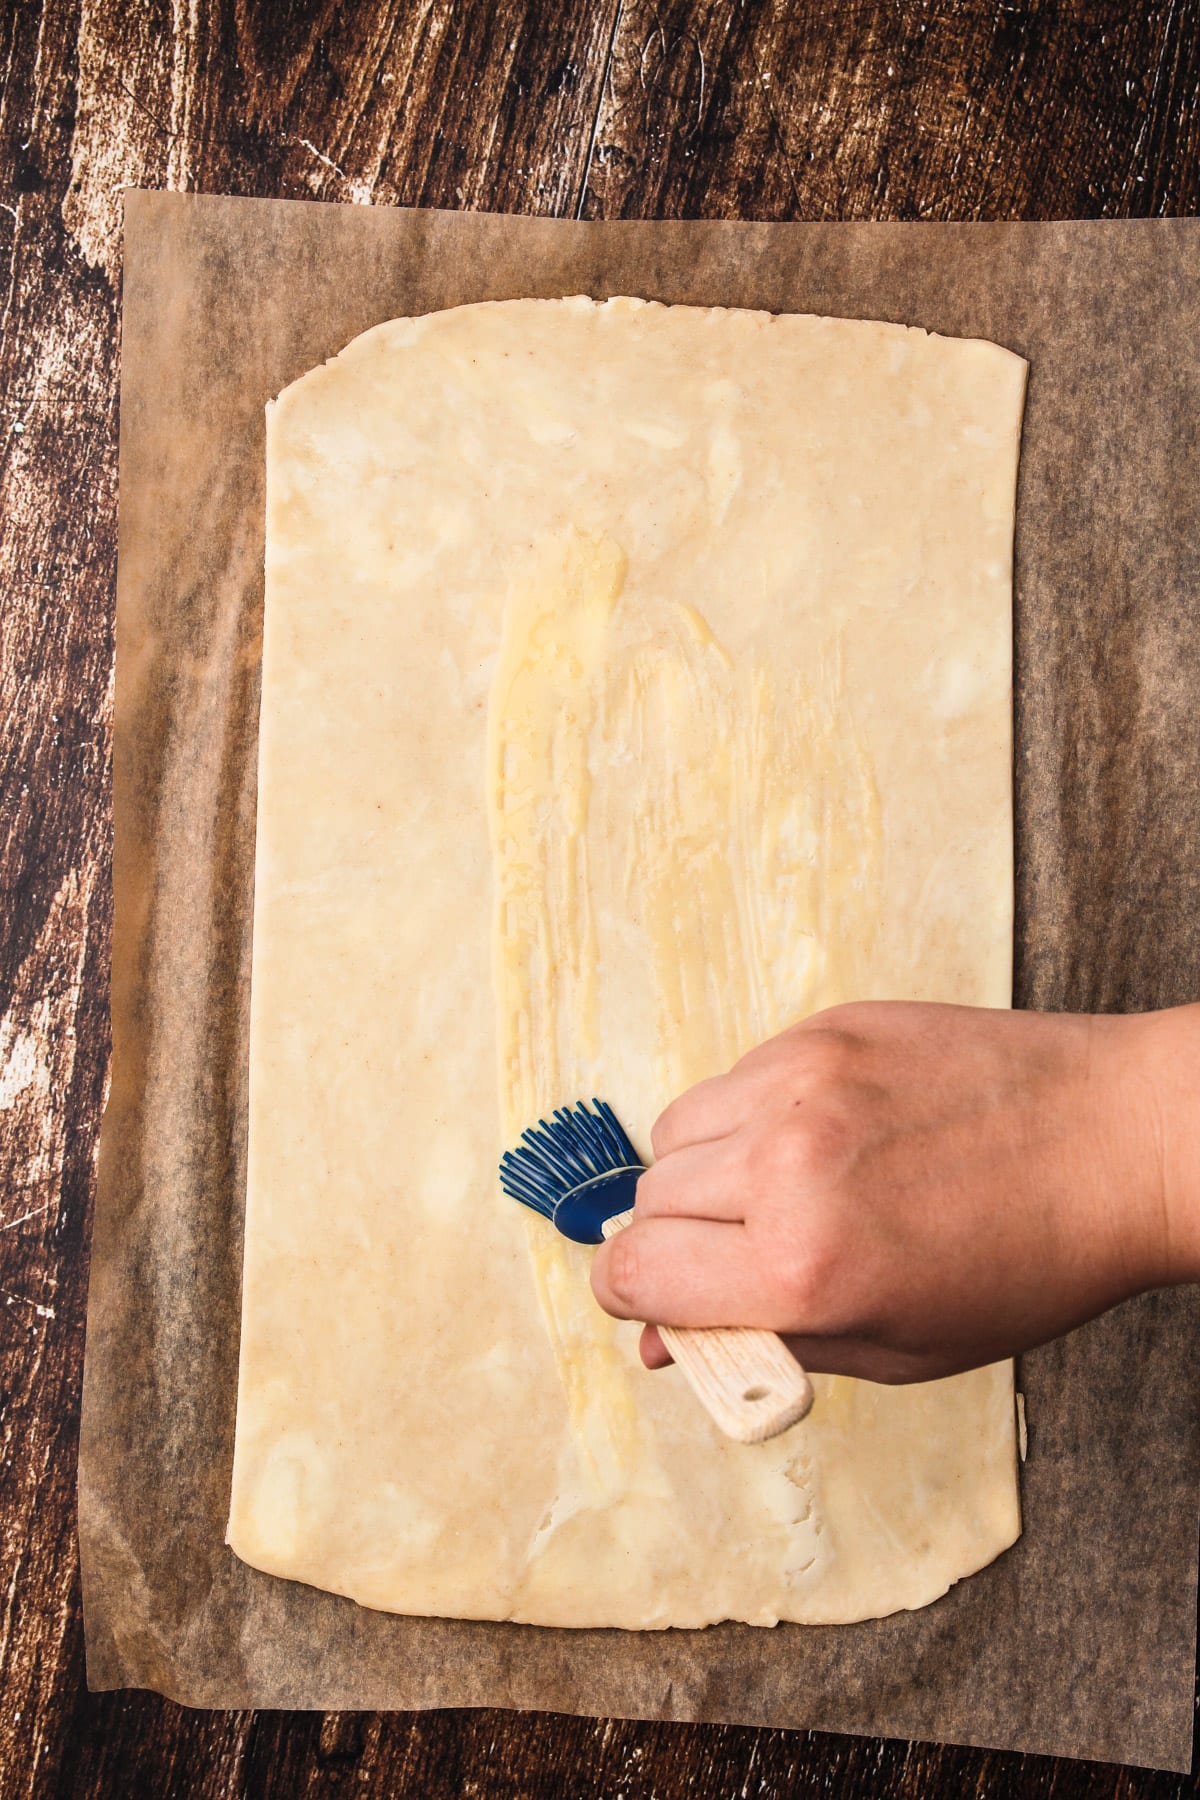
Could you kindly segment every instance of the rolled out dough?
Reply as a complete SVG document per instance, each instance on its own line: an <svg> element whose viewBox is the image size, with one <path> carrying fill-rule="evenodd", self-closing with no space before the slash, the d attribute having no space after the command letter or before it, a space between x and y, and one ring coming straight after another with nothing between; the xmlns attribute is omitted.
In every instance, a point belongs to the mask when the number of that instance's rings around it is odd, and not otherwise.
<svg viewBox="0 0 1200 1800"><path fill-rule="evenodd" d="M577 299L480 305L380 326L292 386L269 408L267 556L241 1368L229 1543L247 1563L391 1610L578 1626L697 1626L717 1620L838 1622L924 1605L1001 1552L1019 1533L1011 1364L908 1390L819 1377L811 1418L774 1443L743 1449L719 1437L678 1375L641 1369L634 1326L613 1324L591 1301L587 1254L499 1194L495 1161L520 1128L556 1104L602 1094L642 1144L666 1100L802 1014L857 995L1008 1005L1011 973L1010 604L1013 507L1025 363L999 347L883 324Z"/></svg>

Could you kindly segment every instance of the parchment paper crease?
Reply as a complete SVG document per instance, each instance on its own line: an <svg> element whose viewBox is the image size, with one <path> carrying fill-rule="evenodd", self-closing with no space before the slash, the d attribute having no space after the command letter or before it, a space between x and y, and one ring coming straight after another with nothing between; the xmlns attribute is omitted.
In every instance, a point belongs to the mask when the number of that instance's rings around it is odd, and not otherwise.
<svg viewBox="0 0 1200 1800"><path fill-rule="evenodd" d="M802 1726L1007 1746L1187 1769L1190 1760L1200 1468L1196 1291L1146 1296L1022 1362L1030 1430L1021 1543L928 1610L851 1627L628 1635L391 1617L248 1569L223 1545L233 1436L241 1254L262 540L264 402L378 320L477 299L584 292L888 319L999 341L1031 359L1018 511L1016 600L1017 1004L1047 1008L1132 1010L1200 997L1200 757L1195 722L1200 683L1200 221L1030 225L600 224L132 193L126 203L117 650L112 1092L102 1142L90 1292L79 1494L89 1684L147 1686L194 1705L342 1708L496 1705L612 1715Z"/></svg>

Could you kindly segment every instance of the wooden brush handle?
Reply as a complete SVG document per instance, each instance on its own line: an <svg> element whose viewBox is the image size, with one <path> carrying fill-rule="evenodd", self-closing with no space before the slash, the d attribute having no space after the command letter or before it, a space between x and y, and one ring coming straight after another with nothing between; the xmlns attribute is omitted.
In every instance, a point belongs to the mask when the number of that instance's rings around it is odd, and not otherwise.
<svg viewBox="0 0 1200 1800"><path fill-rule="evenodd" d="M750 1328L679 1328L659 1326L660 1337L714 1421L725 1434L742 1444L754 1444L770 1439L805 1417L814 1402L810 1379L776 1333ZM602 1228L606 1240L633 1221L631 1209L607 1220Z"/></svg>

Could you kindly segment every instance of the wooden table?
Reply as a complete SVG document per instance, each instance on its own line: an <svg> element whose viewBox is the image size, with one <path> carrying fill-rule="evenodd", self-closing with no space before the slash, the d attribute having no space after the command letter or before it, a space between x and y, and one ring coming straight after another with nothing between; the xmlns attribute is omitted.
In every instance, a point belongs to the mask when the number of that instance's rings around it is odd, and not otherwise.
<svg viewBox="0 0 1200 1800"><path fill-rule="evenodd" d="M531 1796L930 1795L1163 1796L1193 1791L1191 1780L1016 1756L795 1733L485 1713L346 1715L189 1713L150 1694L87 1695L84 1680L74 1509L74 1461L83 1352L90 1208L108 1053L106 986L111 906L109 791L119 355L119 187L128 184L257 195L607 217L1035 219L1196 213L1200 199L1200 0L696 0L308 0L8 0L1 12L0 238L8 255L1 345L3 614L0 992L0 1368L0 1795L65 1794Z"/></svg>

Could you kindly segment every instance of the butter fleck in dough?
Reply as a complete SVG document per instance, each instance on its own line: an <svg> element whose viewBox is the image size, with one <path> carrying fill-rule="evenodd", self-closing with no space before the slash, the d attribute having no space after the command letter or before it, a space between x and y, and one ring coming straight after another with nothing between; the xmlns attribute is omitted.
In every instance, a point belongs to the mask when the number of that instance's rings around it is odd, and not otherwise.
<svg viewBox="0 0 1200 1800"><path fill-rule="evenodd" d="M820 1376L811 1418L774 1443L745 1449L719 1437L676 1372L640 1368L636 1327L610 1321L590 1299L588 1255L497 1192L498 1151L547 1108L597 1092L611 1099L641 1146L666 1101L796 1018L850 997L917 997L1006 1006L1011 988L1010 603L1013 509L1025 363L997 346L873 323L577 299L480 305L378 327L288 389L269 410L267 560L241 1369L229 1542L248 1563L392 1610L575 1626L846 1621L926 1604L1011 1544L1019 1530L1011 1364L904 1390Z"/></svg>

